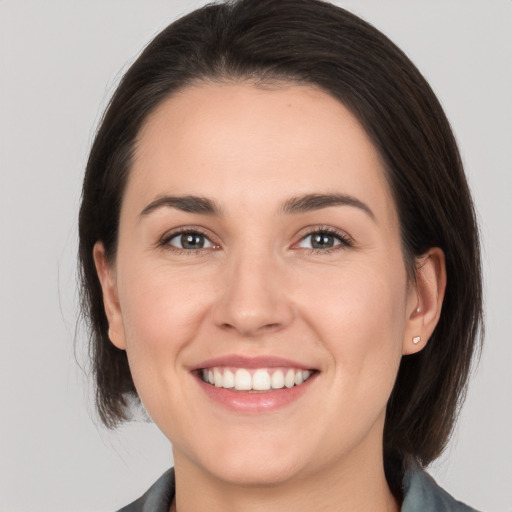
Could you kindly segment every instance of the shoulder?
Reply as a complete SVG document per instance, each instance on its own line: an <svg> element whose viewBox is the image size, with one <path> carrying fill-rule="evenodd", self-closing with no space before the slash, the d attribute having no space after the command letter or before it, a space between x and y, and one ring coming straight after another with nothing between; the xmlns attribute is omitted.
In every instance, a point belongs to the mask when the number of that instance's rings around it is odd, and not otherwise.
<svg viewBox="0 0 512 512"><path fill-rule="evenodd" d="M477 512L476 510L456 500L438 485L432 477L418 466L413 465L406 471L403 482L404 499L401 512Z"/></svg>
<svg viewBox="0 0 512 512"><path fill-rule="evenodd" d="M172 467L162 475L148 490L145 494L135 501L119 510L118 512L168 512L175 493L175 481L174 470Z"/></svg>

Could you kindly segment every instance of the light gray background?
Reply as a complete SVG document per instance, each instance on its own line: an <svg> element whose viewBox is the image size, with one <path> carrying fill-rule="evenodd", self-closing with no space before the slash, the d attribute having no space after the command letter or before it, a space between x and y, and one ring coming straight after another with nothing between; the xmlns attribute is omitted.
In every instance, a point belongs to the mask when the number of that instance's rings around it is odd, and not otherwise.
<svg viewBox="0 0 512 512"><path fill-rule="evenodd" d="M125 0L52 1L0 0L0 497L0 511L112 511L140 495L172 462L169 444L152 424L134 423L113 434L104 431L93 418L92 389L75 362L73 350L77 297L75 282L76 220L84 164L97 121L122 72L147 41L174 18L205 2L201 1ZM512 511L512 350L510 337L512 226L511 144L512 140L512 2L508 0L431 0L415 1L349 0L337 2L373 23L402 47L427 77L445 107L459 141L482 226L487 297L487 343L455 435L445 456L431 468L439 482L458 498L486 511Z"/></svg>

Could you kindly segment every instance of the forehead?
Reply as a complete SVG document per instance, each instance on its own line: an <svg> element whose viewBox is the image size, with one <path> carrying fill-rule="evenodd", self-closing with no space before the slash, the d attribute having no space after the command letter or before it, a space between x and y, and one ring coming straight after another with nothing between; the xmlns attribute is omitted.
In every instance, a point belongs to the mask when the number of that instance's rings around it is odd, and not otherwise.
<svg viewBox="0 0 512 512"><path fill-rule="evenodd" d="M274 201L285 200L288 196L311 193L336 192L354 195L382 210L393 208L391 198L378 152L357 120L344 105L330 95L312 86L285 85L272 88L255 87L249 84L205 84L186 88L167 99L149 116L139 135L126 196L134 193L141 200L148 201L156 196L168 193L213 196L219 201L253 204L257 208Z"/></svg>

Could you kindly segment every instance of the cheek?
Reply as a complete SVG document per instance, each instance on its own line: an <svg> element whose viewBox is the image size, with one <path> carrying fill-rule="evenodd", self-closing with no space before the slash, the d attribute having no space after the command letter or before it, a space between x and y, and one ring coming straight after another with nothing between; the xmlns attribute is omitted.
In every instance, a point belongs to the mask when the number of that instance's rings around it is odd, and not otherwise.
<svg viewBox="0 0 512 512"><path fill-rule="evenodd" d="M406 273L395 263L396 272L391 272L386 262L380 266L374 261L370 264L360 261L355 264L326 269L324 276L318 271L302 281L302 294L301 317L307 323L305 327L314 337L328 355L324 373L325 389L317 404L319 411L317 417L327 418L320 427L322 438L330 441L323 444L318 456L328 459L332 456L332 445L347 450L362 441L369 432L379 432L383 427L386 408L396 377L401 358L403 329L405 324Z"/></svg>
<svg viewBox="0 0 512 512"><path fill-rule="evenodd" d="M312 283L304 283L310 291L308 306L303 308L305 317L331 355L332 362L336 367L335 378L339 379L343 386L372 388L383 386L391 391L401 357L403 333L405 326L406 294L406 271L396 264L387 266L366 265L362 264L348 266L346 271L340 270L337 275L332 274L324 280L322 286Z"/></svg>
<svg viewBox="0 0 512 512"><path fill-rule="evenodd" d="M185 349L195 337L207 310L206 304L207 296L204 277L191 273L178 272L165 265L150 265L133 260L119 269L119 281L122 285L119 290L119 297L126 343L126 349L132 375L137 389L147 409L156 410L150 402L169 399L165 396L159 397L160 390L179 385L178 375Z"/></svg>
<svg viewBox="0 0 512 512"><path fill-rule="evenodd" d="M179 340L185 340L189 337L189 333L198 325L198 321L204 312L203 306L206 296L207 282L201 274L181 270L177 271L168 265L146 264L133 261L123 269L125 276L120 276L119 281L123 283L123 287L119 291L122 314L127 336L127 342L132 345L143 344L150 350L156 349L160 345L171 346L175 347Z"/></svg>

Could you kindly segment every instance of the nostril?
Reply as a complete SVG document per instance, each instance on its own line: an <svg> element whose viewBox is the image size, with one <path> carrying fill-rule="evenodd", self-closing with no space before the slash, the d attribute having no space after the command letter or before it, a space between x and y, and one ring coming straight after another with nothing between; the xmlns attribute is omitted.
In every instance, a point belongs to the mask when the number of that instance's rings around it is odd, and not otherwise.
<svg viewBox="0 0 512 512"><path fill-rule="evenodd" d="M273 323L271 324L263 325L261 329L265 331L272 331L280 328L280 324L278 323Z"/></svg>
<svg viewBox="0 0 512 512"><path fill-rule="evenodd" d="M223 322L225 323L220 324L220 328L226 331L235 331L239 332L243 335L248 336L253 336L258 334L265 333L273 332L280 329L283 325L280 323L270 323L255 327L251 326L237 326L227 322Z"/></svg>

